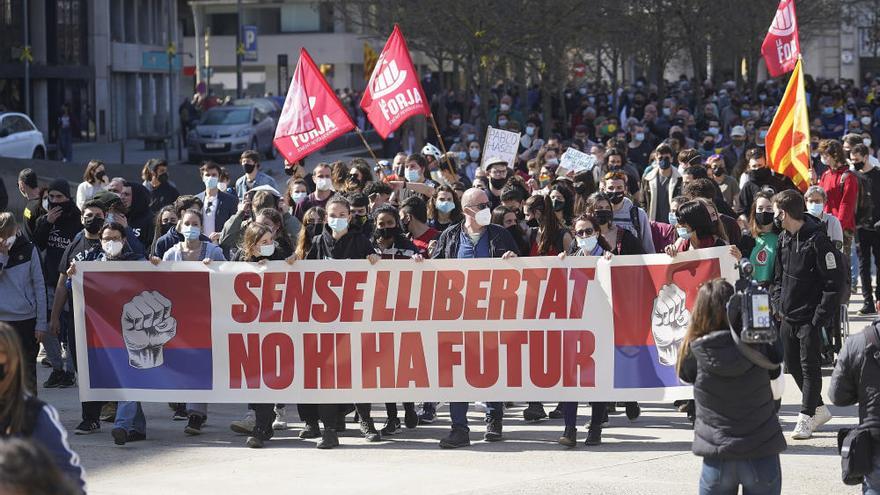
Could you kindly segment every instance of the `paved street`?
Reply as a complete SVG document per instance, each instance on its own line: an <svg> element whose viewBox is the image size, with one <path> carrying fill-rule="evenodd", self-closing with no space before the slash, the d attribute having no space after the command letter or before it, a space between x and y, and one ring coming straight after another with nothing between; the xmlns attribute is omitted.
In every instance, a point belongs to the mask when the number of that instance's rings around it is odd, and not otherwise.
<svg viewBox="0 0 880 495"><path fill-rule="evenodd" d="M642 404L642 416L631 424L622 413L614 416L603 434L603 445L588 450L581 443L572 451L555 444L562 430L562 420L549 420L536 424L524 424L521 413L524 403L505 414L505 442L483 443L481 414L471 411L473 447L456 451L441 451L436 442L449 429L448 408L442 408L440 420L433 425L405 431L379 444L368 444L355 432L356 424L341 438L342 447L331 451L317 451L314 440L296 439L300 426L293 407L289 407L293 429L279 432L263 451L244 448L244 438L229 431L228 423L244 414L244 405L212 405L203 435L189 438L183 434L184 422L171 422L171 412L166 404L144 404L148 420L148 440L120 447L112 443L107 422L100 433L89 436L71 436L71 443L83 459L91 494L159 494L254 493L258 490L272 490L278 493L394 493L403 489L423 493L531 493L650 494L696 493L701 461L690 453L693 432L683 413L676 413L669 404ZM860 490L840 483L840 463L836 451L836 429L856 422L857 409L830 407L835 417L808 441L791 442L782 457L783 494L857 494ZM80 418L76 389L41 391L42 397L59 408L65 424L71 432ZM789 376L781 416L787 438L799 410L799 394ZM853 331L860 331L866 319L853 317ZM384 406L374 405L375 417L384 417ZM826 369L823 395L827 395L830 369ZM584 422L589 408L583 405L579 422ZM579 428L579 439L582 443L586 430ZM862 303L855 297L851 308Z"/></svg>

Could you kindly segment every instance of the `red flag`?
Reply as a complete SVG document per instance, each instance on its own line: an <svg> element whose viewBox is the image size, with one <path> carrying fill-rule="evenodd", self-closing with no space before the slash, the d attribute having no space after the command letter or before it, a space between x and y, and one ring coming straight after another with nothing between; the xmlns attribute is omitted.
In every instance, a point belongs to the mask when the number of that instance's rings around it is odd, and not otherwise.
<svg viewBox="0 0 880 495"><path fill-rule="evenodd" d="M274 144L276 148L288 162L295 162L321 148L339 136L355 128L355 124L322 75L305 49L301 49L299 58L275 133Z"/></svg>
<svg viewBox="0 0 880 495"><path fill-rule="evenodd" d="M410 117L419 114L430 115L431 111L420 83L404 38L396 24L377 61L360 104L366 115L379 134L384 139Z"/></svg>
<svg viewBox="0 0 880 495"><path fill-rule="evenodd" d="M777 77L793 70L800 54L798 31L794 0L780 0L774 19L762 44L762 54L771 77Z"/></svg>

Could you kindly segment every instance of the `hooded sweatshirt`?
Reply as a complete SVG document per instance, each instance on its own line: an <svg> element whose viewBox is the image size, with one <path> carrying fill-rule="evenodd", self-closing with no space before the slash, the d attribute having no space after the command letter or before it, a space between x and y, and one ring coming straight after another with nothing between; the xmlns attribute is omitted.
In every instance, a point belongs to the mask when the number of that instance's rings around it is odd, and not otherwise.
<svg viewBox="0 0 880 495"><path fill-rule="evenodd" d="M36 331L47 331L47 306L46 291L42 267L37 249L33 244L22 236L18 236L7 255L0 255L0 294L4 294L0 301L0 321L12 322L36 319Z"/></svg>

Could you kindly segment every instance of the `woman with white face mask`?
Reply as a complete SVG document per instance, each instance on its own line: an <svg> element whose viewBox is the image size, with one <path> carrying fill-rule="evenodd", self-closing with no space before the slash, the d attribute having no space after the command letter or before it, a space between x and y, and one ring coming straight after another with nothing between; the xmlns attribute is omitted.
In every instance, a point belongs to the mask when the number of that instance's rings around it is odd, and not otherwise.
<svg viewBox="0 0 880 495"><path fill-rule="evenodd" d="M819 186L810 186L807 190L804 196L807 213L815 217L825 224L827 229L827 235L836 246L841 249L843 241L843 230L840 221L833 215L829 215L824 212L825 205L827 202L827 197L824 189Z"/></svg>
<svg viewBox="0 0 880 495"><path fill-rule="evenodd" d="M588 213L584 213L574 220L574 239L571 243L567 252L562 252L557 256L563 260L567 255L578 256L602 256L606 259L610 259L614 253L614 249L602 234L602 225L596 217ZM584 442L585 446L593 446L601 444L601 435L603 424L608 421L607 402L592 402L587 436ZM561 402L556 410L561 410L565 425L563 435L558 439L558 443L567 447L575 447L577 443L576 434L577 412L578 402ZM628 416L630 416L630 408L638 408L637 403L628 403Z"/></svg>

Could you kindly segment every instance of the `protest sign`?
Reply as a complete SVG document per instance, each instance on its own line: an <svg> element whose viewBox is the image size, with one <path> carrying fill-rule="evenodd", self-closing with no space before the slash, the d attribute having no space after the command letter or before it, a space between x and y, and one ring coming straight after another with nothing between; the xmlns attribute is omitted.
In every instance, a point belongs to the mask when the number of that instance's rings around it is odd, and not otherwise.
<svg viewBox="0 0 880 495"><path fill-rule="evenodd" d="M520 141L520 133L513 132L495 128L488 126L482 153L481 168L486 168L488 161L503 160L507 162L509 168L513 168L519 147Z"/></svg>
<svg viewBox="0 0 880 495"><path fill-rule="evenodd" d="M349 403L356 402L508 400L579 401L670 400L690 397L691 389L677 380L674 364L700 283L719 276L732 280L738 276L726 247L684 252L673 258L663 255L596 257L485 259L368 262L364 260L302 261L293 264L164 262L157 267L144 262L80 262L72 280L81 400L135 400L169 402Z"/></svg>
<svg viewBox="0 0 880 495"><path fill-rule="evenodd" d="M597 161L596 157L592 154L584 153L573 148L568 148L561 158L556 174L558 176L563 176L569 173L576 174L583 171L590 171L596 165Z"/></svg>

